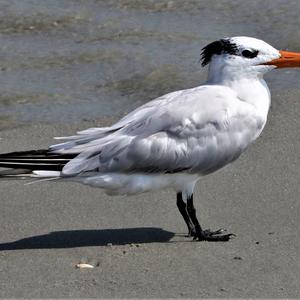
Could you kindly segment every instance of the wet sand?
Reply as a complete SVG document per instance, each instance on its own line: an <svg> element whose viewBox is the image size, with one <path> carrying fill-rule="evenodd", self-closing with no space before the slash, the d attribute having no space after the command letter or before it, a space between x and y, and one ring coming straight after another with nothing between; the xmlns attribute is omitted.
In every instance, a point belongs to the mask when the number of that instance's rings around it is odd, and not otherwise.
<svg viewBox="0 0 300 300"><path fill-rule="evenodd" d="M223 227L238 236L228 243L194 242L185 237L186 227L177 210L174 191L168 190L131 197L108 197L100 190L73 183L52 182L24 185L28 181L0 180L0 297L219 297L300 298L299 281L299 139L299 107L300 89L299 70L280 70L267 75L267 79L272 92L273 100L268 123L260 139L235 163L200 181L195 194L195 204L203 227L214 229ZM1 46L0 147L1 152L47 147L53 141L51 137L72 134L79 129L110 124L132 108L166 92L195 85L205 79L205 73L197 62L200 49L207 42L224 36L241 34L261 37L275 46L300 51L299 20L296 16L300 7L299 1L256 1L222 1L209 4L205 1L126 1L117 1L79 1L49 1L46 6L39 1L1 1L0 42ZM82 270L74 268L78 262L90 262L95 268Z"/></svg>

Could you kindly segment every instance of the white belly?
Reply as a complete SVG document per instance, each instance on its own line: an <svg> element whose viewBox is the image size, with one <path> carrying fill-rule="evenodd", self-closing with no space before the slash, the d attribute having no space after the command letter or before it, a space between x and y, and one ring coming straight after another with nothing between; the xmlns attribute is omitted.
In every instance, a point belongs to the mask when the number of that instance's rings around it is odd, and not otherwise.
<svg viewBox="0 0 300 300"><path fill-rule="evenodd" d="M93 176L85 177L77 177L70 179L78 182L95 187L104 189L107 194L136 194L171 187L177 192L186 190L195 185L199 175L182 173L172 174L154 174L136 173L132 174L114 173L110 173L102 174L100 173Z"/></svg>

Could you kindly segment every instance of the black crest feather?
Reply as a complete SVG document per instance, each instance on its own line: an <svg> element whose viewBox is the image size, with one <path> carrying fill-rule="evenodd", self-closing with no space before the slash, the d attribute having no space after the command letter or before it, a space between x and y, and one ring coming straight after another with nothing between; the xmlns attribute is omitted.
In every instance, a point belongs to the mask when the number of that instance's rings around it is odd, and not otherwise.
<svg viewBox="0 0 300 300"><path fill-rule="evenodd" d="M217 55L225 53L235 55L239 52L237 46L228 39L222 39L217 41L216 41L209 44L205 47L202 49L201 58L202 62L202 66L206 65L210 62L213 55Z"/></svg>

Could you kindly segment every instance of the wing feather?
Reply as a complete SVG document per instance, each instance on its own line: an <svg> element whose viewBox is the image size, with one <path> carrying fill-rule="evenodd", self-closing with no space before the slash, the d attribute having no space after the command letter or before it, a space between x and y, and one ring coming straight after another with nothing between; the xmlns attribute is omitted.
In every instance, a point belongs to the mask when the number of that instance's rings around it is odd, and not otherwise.
<svg viewBox="0 0 300 300"><path fill-rule="evenodd" d="M181 171L206 173L233 159L243 151L243 139L249 130L254 129L256 120L247 119L247 105L240 102L232 90L226 87L208 86L203 86L197 88L171 93L150 102L132 112L111 127L89 129L78 133L78 138L64 144L50 147L60 153L80 153L77 157L68 162L62 171L64 175L73 175L87 171L96 170L100 172L174 172ZM242 128L237 125L239 118L244 118L246 126ZM232 151L233 144L237 151ZM244 113L242 108L238 106L245 106ZM232 105L235 99L237 104Z"/></svg>

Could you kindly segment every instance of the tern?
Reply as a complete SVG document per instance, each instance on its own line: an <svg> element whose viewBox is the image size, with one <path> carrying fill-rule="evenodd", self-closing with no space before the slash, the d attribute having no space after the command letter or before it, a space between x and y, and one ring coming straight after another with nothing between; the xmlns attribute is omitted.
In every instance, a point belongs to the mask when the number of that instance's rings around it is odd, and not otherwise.
<svg viewBox="0 0 300 300"><path fill-rule="evenodd" d="M208 79L205 84L194 88L172 92L142 105L111 126L99 128L92 128L78 132L73 136L60 138L65 142L52 145L47 149L0 154L0 167L5 168L0 176L29 176L39 178L57 178L63 180L74 181L103 189L109 194L136 194L171 187L176 191L177 206L187 226L189 235L198 241L227 241L234 235L220 230L203 230L198 221L193 201L193 193L196 182L203 176L216 171L237 159L260 135L266 123L271 99L269 89L262 76L267 72L276 68L293 67L300 67L300 53L277 50L262 40L249 37L232 37L222 39L211 43L201 50L202 66L208 65Z"/></svg>

